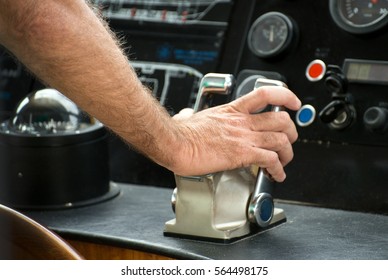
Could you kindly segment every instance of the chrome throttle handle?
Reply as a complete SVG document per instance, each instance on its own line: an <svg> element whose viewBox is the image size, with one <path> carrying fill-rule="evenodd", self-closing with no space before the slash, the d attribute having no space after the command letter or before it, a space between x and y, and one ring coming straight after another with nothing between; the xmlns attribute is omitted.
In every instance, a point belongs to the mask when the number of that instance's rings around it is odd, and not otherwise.
<svg viewBox="0 0 388 280"><path fill-rule="evenodd" d="M234 75L230 74L212 73L208 73L202 78L196 99L194 107L194 112L198 112L211 106L210 102L212 98L215 94L224 95L229 95L232 93L235 83ZM172 208L174 213L175 213L177 197L177 188L175 188L172 195L171 200Z"/></svg>
<svg viewBox="0 0 388 280"><path fill-rule="evenodd" d="M212 97L216 94L223 95L229 95L232 93L235 82L233 75L229 74L212 73L208 73L202 78L194 107L194 113L204 109L210 107L209 101L210 101Z"/></svg>
<svg viewBox="0 0 388 280"><path fill-rule="evenodd" d="M267 171L263 168L259 168L254 190L251 196L247 211L248 220L251 222L256 224L261 227L267 227L270 223L273 217L274 211L274 204L272 196L273 181L266 176ZM263 78L258 78L255 83L254 90L262 86L280 86L287 87L286 84L280 81ZM276 112L283 110L283 106L271 106L271 111Z"/></svg>

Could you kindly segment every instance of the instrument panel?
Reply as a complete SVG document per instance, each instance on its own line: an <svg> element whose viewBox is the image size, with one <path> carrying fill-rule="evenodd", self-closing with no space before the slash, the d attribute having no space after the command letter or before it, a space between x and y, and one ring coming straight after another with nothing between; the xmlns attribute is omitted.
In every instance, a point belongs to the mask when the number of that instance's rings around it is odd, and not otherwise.
<svg viewBox="0 0 388 280"><path fill-rule="evenodd" d="M224 64L238 74L249 71L253 74L270 73L278 75L302 101L303 107L299 112L289 112L298 127L299 138L294 147L295 158L286 168L288 176L285 182L276 188L276 197L289 201L314 205L360 211L388 213L388 192L385 187L385 183L388 178L388 134L386 117L388 101L387 72L388 54L383 46L388 46L387 1L372 1L340 0L318 1L297 0L293 1L275 1L263 0L255 1L251 18L247 26L246 38L243 39L243 50L237 67L231 64ZM252 48L250 33L262 16L274 14L290 19L293 32L274 32L281 29L275 22L261 30L261 43L266 40L273 44L271 56L258 55ZM277 51L276 36L284 39L287 33L291 40L281 52Z"/></svg>

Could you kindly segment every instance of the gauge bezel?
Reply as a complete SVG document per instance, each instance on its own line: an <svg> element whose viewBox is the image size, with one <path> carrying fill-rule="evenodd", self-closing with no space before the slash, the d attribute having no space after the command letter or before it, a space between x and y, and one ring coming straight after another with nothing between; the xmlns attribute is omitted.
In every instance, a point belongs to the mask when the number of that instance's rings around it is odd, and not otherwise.
<svg viewBox="0 0 388 280"><path fill-rule="evenodd" d="M384 17L378 19L367 24L355 24L345 18L342 14L340 10L340 5L344 0L330 0L329 5L330 13L332 18L337 25L342 29L350 33L355 34L365 34L372 33L388 25L388 14Z"/></svg>
<svg viewBox="0 0 388 280"><path fill-rule="evenodd" d="M263 58L269 58L274 57L284 52L291 45L292 39L296 29L291 19L286 15L282 13L278 12L268 12L258 17L254 22L250 28L247 39L249 49L257 56ZM287 27L287 38L277 47L272 50L267 52L263 52L258 49L254 44L253 46L253 40L254 32L259 24L271 17L275 17L281 19Z"/></svg>

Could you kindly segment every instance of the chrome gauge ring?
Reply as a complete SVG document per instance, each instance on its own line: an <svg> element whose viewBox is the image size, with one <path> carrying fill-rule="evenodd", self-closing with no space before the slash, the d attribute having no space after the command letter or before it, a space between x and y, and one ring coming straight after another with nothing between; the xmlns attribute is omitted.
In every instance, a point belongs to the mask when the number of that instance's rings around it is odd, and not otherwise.
<svg viewBox="0 0 388 280"><path fill-rule="evenodd" d="M333 20L340 28L350 33L357 34L365 34L373 32L382 28L388 24L388 0L330 0L330 12Z"/></svg>

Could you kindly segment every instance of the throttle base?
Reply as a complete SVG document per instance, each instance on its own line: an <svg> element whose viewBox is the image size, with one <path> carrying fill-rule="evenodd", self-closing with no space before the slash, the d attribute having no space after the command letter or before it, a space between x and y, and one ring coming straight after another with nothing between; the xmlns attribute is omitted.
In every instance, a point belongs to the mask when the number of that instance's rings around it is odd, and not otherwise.
<svg viewBox="0 0 388 280"><path fill-rule="evenodd" d="M246 209L253 188L255 177L248 169L236 169L198 177L189 177L175 176L177 186L175 210L176 218L165 223L164 235L201 240L229 243L259 232L261 228L252 224L247 218ZM269 225L266 229L270 227L286 221L285 215L283 209L275 208L273 217Z"/></svg>

